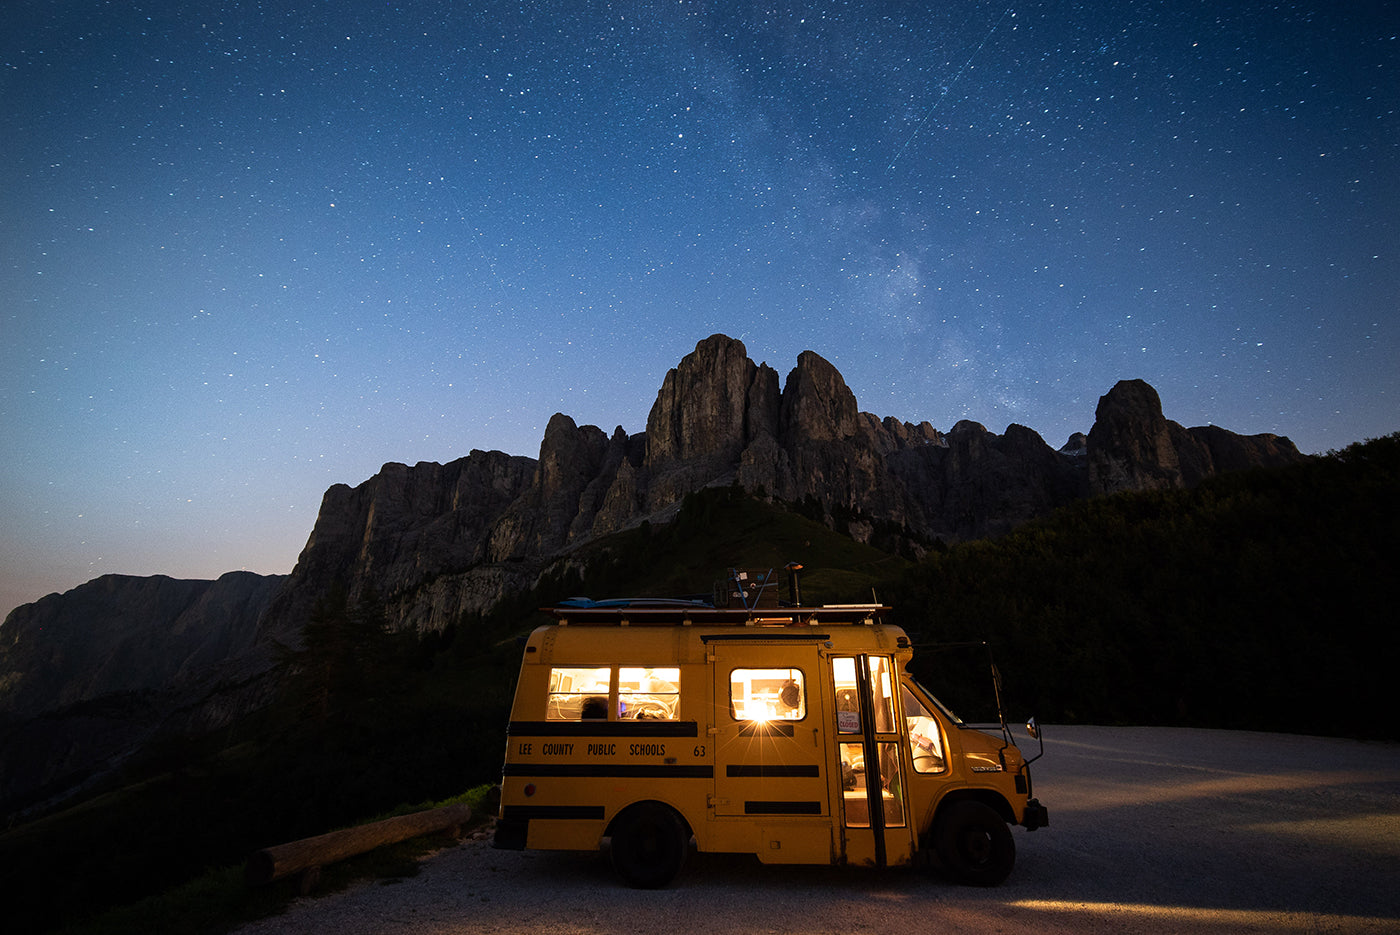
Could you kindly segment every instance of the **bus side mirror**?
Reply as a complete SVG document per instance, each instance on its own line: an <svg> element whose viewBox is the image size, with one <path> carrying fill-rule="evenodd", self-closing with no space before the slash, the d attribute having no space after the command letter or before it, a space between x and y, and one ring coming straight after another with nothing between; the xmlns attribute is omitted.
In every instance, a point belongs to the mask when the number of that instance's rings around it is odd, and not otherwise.
<svg viewBox="0 0 1400 935"><path fill-rule="evenodd" d="M1030 758L1024 761L1027 766L1044 755L1044 741L1041 729L1036 719L1032 717L1027 720L1026 725L1027 732L1031 737L1039 742L1040 749L1036 756Z"/></svg>

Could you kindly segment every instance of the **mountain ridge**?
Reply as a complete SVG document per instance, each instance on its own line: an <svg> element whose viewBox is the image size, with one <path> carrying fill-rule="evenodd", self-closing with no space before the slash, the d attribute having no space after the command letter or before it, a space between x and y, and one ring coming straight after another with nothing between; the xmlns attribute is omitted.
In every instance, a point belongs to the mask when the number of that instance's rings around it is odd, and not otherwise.
<svg viewBox="0 0 1400 935"><path fill-rule="evenodd" d="M370 587L384 601L394 626L422 630L440 629L461 614L482 613L508 593L525 587L551 561L590 540L647 521L665 521L687 492L728 482L785 502L817 501L827 517L852 517L846 528L858 541L869 541L876 527L899 529L914 555L928 545L998 535L1076 499L1122 490L1188 487L1219 471L1286 464L1306 459L1285 436L1244 436L1215 427L1186 428L1164 417L1157 392L1142 380L1121 381L1099 400L1092 431L1053 450L1033 429L1013 424L1000 436L973 421L959 421L949 432L862 412L838 370L817 353L804 350L780 391L777 371L751 360L742 341L713 334L666 374L643 433L629 436L618 426L611 435L559 412L550 419L536 460L477 451L448 465L390 463L355 489L359 513L346 515L347 498L329 493L288 588L309 591L330 581L316 569L337 568L354 602ZM393 500L390 491L413 492L448 470L471 473L498 495L442 512L415 513L409 504L392 521L369 507ZM455 571L424 554L447 554L432 544L445 523L457 529ZM273 607L268 626L281 630L285 611Z"/></svg>
<svg viewBox="0 0 1400 935"><path fill-rule="evenodd" d="M537 458L478 450L448 463L388 464L359 484L330 486L294 571L288 576L224 575L214 583L105 577L12 611L0 628L0 724L13 739L32 738L35 719L46 718L46 740L29 757L8 757L0 769L0 802L16 802L101 772L115 756L162 734L216 729L265 704L275 691L278 651L296 646L317 602L338 586L351 603L381 606L391 629L436 632L481 615L512 595L527 592L552 566L568 562L579 547L635 525L669 521L690 491L731 483L765 498L798 505L864 544L875 539L916 556L932 546L1003 533L1077 499L1123 490L1189 487L1218 472L1306 460L1287 437L1243 436L1215 427L1186 428L1165 418L1157 392L1142 380L1122 380L1099 400L1092 429L1054 450L1034 430L1013 423L1000 436L967 419L947 431L863 412L838 370L814 351L804 351L780 387L777 370L751 360L742 341L718 334L705 339L665 375L643 433L606 432L557 412L548 422ZM114 699L105 726L126 744L94 740L93 703Z"/></svg>

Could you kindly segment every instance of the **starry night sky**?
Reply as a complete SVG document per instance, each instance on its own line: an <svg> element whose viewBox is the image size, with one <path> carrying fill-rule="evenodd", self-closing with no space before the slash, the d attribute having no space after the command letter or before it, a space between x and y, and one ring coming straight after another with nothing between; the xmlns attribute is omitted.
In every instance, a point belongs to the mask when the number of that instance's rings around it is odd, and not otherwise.
<svg viewBox="0 0 1400 935"><path fill-rule="evenodd" d="M1144 378L1159 390L1168 419L1286 435L1312 453L1400 430L1400 9L1388 2L1262 3L1253 0L985 3L512 2L252 2L9 0L0 11L0 596L0 611L108 572L213 578L225 570L290 571L328 485L363 482L385 462L449 461L481 448L534 456L550 415L639 433L666 371L715 331L735 336L784 377L804 348L818 351L842 372L864 411L949 428L960 419L1033 427L1055 448L1092 425L1095 403L1118 379Z"/></svg>

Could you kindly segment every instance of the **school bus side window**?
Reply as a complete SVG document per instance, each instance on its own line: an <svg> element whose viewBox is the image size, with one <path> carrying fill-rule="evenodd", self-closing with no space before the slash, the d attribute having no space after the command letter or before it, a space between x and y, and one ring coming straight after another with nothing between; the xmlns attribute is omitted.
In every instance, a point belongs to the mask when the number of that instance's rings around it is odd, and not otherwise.
<svg viewBox="0 0 1400 935"><path fill-rule="evenodd" d="M609 667L593 668L560 667L551 669L546 714L547 720L564 720L607 719L610 684L610 671Z"/></svg>
<svg viewBox="0 0 1400 935"><path fill-rule="evenodd" d="M619 717L627 719L677 719L680 693L680 668L620 667L618 681L619 703Z"/></svg>
<svg viewBox="0 0 1400 935"><path fill-rule="evenodd" d="M772 669L733 669L730 676L730 704L732 717L739 721L802 720L806 715L805 679L801 670L789 668Z"/></svg>

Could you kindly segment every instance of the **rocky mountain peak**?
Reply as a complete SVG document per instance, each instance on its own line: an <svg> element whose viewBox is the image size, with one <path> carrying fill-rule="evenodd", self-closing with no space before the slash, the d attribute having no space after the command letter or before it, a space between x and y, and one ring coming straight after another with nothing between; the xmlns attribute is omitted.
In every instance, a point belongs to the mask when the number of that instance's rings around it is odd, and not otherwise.
<svg viewBox="0 0 1400 935"><path fill-rule="evenodd" d="M548 422L539 453L537 485L546 499L561 496L575 496L596 475L607 452L609 439L597 426L586 425L580 428L571 417L557 412Z"/></svg>
<svg viewBox="0 0 1400 935"><path fill-rule="evenodd" d="M744 343L717 333L699 342L694 351L683 358L677 367L668 372L648 417L646 432L646 467L656 469L671 463L690 460L729 459L736 457L746 443L747 415L758 369L748 357Z"/></svg>
<svg viewBox="0 0 1400 935"><path fill-rule="evenodd" d="M1179 460L1168 423L1163 414L1160 398L1156 390L1143 380L1133 379L1119 382L1099 400L1094 424L1088 436L1090 484L1095 491L1105 493L1128 489L1161 489L1180 485L1181 475Z"/></svg>
<svg viewBox="0 0 1400 935"><path fill-rule="evenodd" d="M1214 426L1186 428L1164 416L1158 391L1141 379L1120 381L1098 403L1095 423L1087 437L1085 446L1090 494L1100 494L1131 490L1189 487L1214 474L1259 466L1270 467L1296 462L1304 457L1289 439L1269 433L1245 436Z"/></svg>
<svg viewBox="0 0 1400 935"><path fill-rule="evenodd" d="M1082 432L1076 432L1071 434L1063 446L1059 449L1061 453L1076 456L1082 456L1087 454L1088 439L1086 434Z"/></svg>
<svg viewBox="0 0 1400 935"><path fill-rule="evenodd" d="M782 395L780 424L783 435L814 441L833 441L852 437L857 433L858 410L856 399L835 367L815 352L808 350L799 355L797 366L790 372Z"/></svg>

